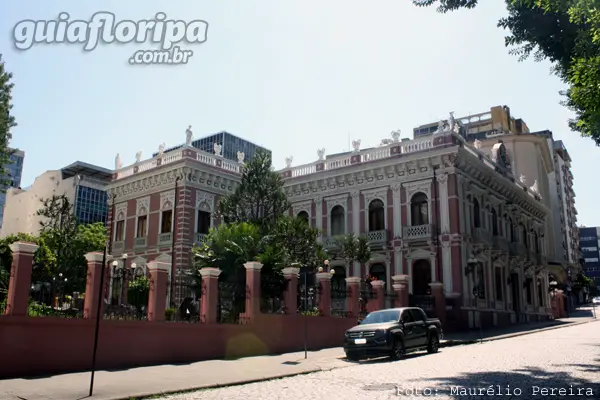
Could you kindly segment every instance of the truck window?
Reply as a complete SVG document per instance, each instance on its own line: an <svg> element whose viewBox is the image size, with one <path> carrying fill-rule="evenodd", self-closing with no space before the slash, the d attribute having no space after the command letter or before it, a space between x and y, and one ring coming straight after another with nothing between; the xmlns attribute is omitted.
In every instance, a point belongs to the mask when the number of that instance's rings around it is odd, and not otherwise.
<svg viewBox="0 0 600 400"><path fill-rule="evenodd" d="M426 316L422 310L418 309L412 309L410 310L414 320L417 321L426 321Z"/></svg>
<svg viewBox="0 0 600 400"><path fill-rule="evenodd" d="M402 316L401 318L402 322L407 323L414 322L414 320L413 316L410 311L411 310L405 310L403 311L402 312Z"/></svg>

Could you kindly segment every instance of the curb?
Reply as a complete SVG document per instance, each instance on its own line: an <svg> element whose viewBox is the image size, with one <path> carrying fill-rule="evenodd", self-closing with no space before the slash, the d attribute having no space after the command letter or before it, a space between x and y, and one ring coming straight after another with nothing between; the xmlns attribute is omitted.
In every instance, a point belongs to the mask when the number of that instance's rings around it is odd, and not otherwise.
<svg viewBox="0 0 600 400"><path fill-rule="evenodd" d="M479 339L461 340L450 340L440 343L440 348L474 344L477 343L493 342L494 341L512 338L522 336L533 334L541 332L565 328L579 325L591 323L600 321L600 320L596 319L591 319L593 320L585 321L575 322L563 324L525 331L515 333L511 333L488 338Z"/></svg>
<svg viewBox="0 0 600 400"><path fill-rule="evenodd" d="M238 386L298 376L312 374L318 372L329 371L334 369L345 368L343 367L336 367L328 368L316 367L306 371L282 374L275 376L243 380L226 383L219 383L196 386L184 389L173 390L169 390L158 393L149 393L110 398L110 400L128 400L156 398L158 396L164 396L187 393L202 390L215 389L227 387ZM498 336L489 338L468 340L450 340L440 343L440 348L474 344L482 342L489 342L548 331L558 329L600 321L600 320L593 319L588 321L575 322L562 325L548 327Z"/></svg>
<svg viewBox="0 0 600 400"><path fill-rule="evenodd" d="M123 397L115 397L105 400L136 400L156 398L158 396L166 396L170 395L181 394L203 390L231 387L280 379L310 374L318 372L328 371L327 370L316 366L314 369L298 372L282 374L275 376L249 379L226 383L219 383L196 386L184 389L168 390L159 393L153 392L142 394L130 395Z"/></svg>

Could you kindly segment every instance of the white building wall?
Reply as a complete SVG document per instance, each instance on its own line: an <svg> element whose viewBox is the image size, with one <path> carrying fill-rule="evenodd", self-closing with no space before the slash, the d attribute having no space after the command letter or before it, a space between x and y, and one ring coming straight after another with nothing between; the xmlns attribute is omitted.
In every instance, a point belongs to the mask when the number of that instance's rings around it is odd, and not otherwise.
<svg viewBox="0 0 600 400"><path fill-rule="evenodd" d="M6 194L6 201L3 224L0 233L0 237L5 237L13 234L24 233L35 235L39 233L40 224L42 217L38 216L37 212L41 207L43 199L49 198L55 195L61 195L65 194L73 203L75 199L75 186L76 182L74 177L64 180L62 178L62 174L60 170L48 171L36 178L33 184L27 190L17 189L9 189Z"/></svg>

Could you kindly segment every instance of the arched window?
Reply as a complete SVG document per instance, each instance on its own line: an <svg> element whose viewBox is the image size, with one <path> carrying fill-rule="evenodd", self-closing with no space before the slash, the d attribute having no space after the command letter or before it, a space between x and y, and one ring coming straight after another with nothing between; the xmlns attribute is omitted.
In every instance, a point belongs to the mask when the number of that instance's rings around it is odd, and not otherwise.
<svg viewBox="0 0 600 400"><path fill-rule="evenodd" d="M307 212L305 211L301 211L297 214L297 218L304 220L307 223L309 223L309 216Z"/></svg>
<svg viewBox="0 0 600 400"><path fill-rule="evenodd" d="M368 225L369 227L369 231L380 231L385 229L385 214L384 203L379 199L375 199L369 204L368 209L369 221Z"/></svg>
<svg viewBox="0 0 600 400"><path fill-rule="evenodd" d="M345 211L343 207L339 205L335 205L331 211L331 216L330 214L331 222L331 236L345 235Z"/></svg>
<svg viewBox="0 0 600 400"><path fill-rule="evenodd" d="M536 231L534 234L534 248L536 253L539 253L539 237Z"/></svg>
<svg viewBox="0 0 600 400"><path fill-rule="evenodd" d="M474 227L478 228L481 227L481 219L480 207L477 199L473 199L473 211L474 223Z"/></svg>
<svg viewBox="0 0 600 400"><path fill-rule="evenodd" d="M421 192L414 194L411 200L411 226L425 225L429 224L429 219L428 198L424 193Z"/></svg>
<svg viewBox="0 0 600 400"><path fill-rule="evenodd" d="M520 225L521 231L521 241L527 248L528 243L527 238L527 230L523 224Z"/></svg>
<svg viewBox="0 0 600 400"><path fill-rule="evenodd" d="M498 234L498 221L497 214L494 208L493 207L491 211L492 225L492 232L494 236L497 236Z"/></svg>
<svg viewBox="0 0 600 400"><path fill-rule="evenodd" d="M509 217L508 221L509 227L509 236L510 242L515 242L515 237L514 232L515 234L514 227L514 226L512 218Z"/></svg>

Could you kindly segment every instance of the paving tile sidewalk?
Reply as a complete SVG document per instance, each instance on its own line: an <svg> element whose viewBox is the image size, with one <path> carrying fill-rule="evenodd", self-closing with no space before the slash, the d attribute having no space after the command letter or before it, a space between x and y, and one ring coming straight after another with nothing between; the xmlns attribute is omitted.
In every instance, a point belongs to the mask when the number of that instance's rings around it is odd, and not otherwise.
<svg viewBox="0 0 600 400"><path fill-rule="evenodd" d="M483 338L483 341L490 341L534 333L540 330L552 329L590 322L594 320L594 312L599 310L594 310L589 306L583 306L570 313L569 317L545 322L521 324L504 328L492 329L486 329L482 332L476 329L467 332L451 333L445 334L442 345L455 345L466 344L479 341Z"/></svg>
<svg viewBox="0 0 600 400"><path fill-rule="evenodd" d="M256 381L265 380L351 366L355 364L343 360L344 353L342 348L334 348L309 353L305 361L303 352L272 356L251 357L235 360L217 360L178 365L166 365L137 368L119 371L97 371L93 400L116 400L147 397L167 392L173 392L219 386L225 386ZM19 399L34 400L79 400L88 396L90 373L75 373L37 379L16 379L0 381L0 400L15 400ZM568 326L593 321L591 308L582 308L565 319L548 323L529 324L519 328L484 331L484 340L493 340L526 334L536 331ZM465 344L479 340L479 330L460 334L448 334L442 345L447 346Z"/></svg>

